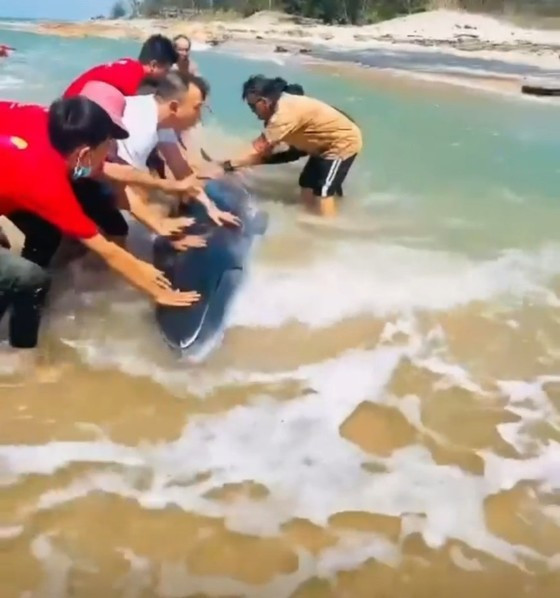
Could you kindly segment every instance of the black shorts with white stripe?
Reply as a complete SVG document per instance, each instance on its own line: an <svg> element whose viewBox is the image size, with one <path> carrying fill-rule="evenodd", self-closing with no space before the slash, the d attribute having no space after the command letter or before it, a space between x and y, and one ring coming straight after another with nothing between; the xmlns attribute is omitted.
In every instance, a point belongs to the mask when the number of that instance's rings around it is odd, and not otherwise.
<svg viewBox="0 0 560 598"><path fill-rule="evenodd" d="M312 189L315 196L320 197L343 196L342 185L357 155L354 155L346 159L330 159L314 156L310 157L303 170L300 176L299 183L300 187L308 189Z"/></svg>

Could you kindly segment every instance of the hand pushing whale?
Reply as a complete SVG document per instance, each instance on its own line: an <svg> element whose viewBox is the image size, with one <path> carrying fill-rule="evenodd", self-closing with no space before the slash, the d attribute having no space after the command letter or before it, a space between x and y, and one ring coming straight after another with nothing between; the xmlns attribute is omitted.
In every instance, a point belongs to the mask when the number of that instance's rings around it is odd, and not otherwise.
<svg viewBox="0 0 560 598"><path fill-rule="evenodd" d="M165 273L175 289L183 290L197 290L201 296L199 302L188 307L156 306L156 319L163 337L170 347L184 355L200 357L208 354L219 342L223 336L227 313L246 273L248 261L255 239L265 233L268 222L267 214L256 209L250 195L242 188L221 180L208 182L205 186L206 193L219 208L234 213L242 222L241 227L217 226L210 221L203 207L197 203L186 205L181 215L195 216L196 224L189 228L189 234L205 234L207 241L207 247L179 252L172 247L168 239L159 236L154 243L154 265Z"/></svg>

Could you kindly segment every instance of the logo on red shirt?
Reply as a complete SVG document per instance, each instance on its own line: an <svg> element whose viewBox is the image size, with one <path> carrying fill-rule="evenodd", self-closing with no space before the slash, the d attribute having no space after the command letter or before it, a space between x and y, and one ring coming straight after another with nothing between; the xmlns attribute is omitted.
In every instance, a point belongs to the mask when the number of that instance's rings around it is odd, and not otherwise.
<svg viewBox="0 0 560 598"><path fill-rule="evenodd" d="M24 150L28 148L29 144L26 140L20 137L16 136L4 136L0 135L0 144L5 147L12 147L20 150Z"/></svg>

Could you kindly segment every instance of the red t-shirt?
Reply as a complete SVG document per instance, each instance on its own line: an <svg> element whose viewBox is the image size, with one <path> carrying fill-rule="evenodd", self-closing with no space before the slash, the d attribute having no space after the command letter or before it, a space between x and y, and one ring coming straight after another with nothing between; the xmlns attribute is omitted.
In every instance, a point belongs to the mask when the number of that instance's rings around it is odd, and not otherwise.
<svg viewBox="0 0 560 598"><path fill-rule="evenodd" d="M66 235L78 238L91 238L98 233L97 226L83 211L75 196L70 182L66 163L60 154L51 146L48 136L48 112L44 107L32 104L21 104L13 102L0 102L0 215L8 216L13 212L21 210L30 212L39 216L53 225Z"/></svg>
<svg viewBox="0 0 560 598"><path fill-rule="evenodd" d="M138 89L142 81L146 76L143 64L137 60L128 58L124 58L114 62L101 65L92 68L84 73L73 82L64 93L65 98L77 95L81 92L86 83L93 81L100 81L111 85L120 90L123 95L128 96L136 95Z"/></svg>

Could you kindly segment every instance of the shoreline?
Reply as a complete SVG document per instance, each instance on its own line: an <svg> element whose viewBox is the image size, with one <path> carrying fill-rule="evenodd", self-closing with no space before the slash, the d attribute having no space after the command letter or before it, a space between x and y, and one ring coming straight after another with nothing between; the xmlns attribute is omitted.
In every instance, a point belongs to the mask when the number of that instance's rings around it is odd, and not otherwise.
<svg viewBox="0 0 560 598"><path fill-rule="evenodd" d="M195 44L208 46L241 53L246 50L267 48L267 53L279 57L300 58L311 63L323 61L340 66L352 66L379 73L405 75L421 80L516 96L534 101L535 98L521 93L521 85L528 79L560 79L560 30L533 29L521 28L489 16L452 11L439 10L395 19L368 26L329 26L276 13L262 12L245 19L226 21L192 19L188 21L157 19L101 20L78 23L44 22L26 26L25 30L39 34L83 38L90 37L141 40L154 33L172 36L182 33L189 35Z"/></svg>

